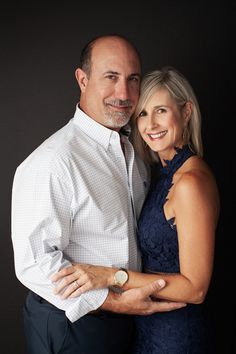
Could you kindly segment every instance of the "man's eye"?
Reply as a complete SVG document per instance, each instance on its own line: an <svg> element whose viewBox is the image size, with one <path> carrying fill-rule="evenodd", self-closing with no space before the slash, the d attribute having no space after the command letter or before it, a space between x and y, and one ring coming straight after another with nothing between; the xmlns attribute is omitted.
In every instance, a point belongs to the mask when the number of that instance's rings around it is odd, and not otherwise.
<svg viewBox="0 0 236 354"><path fill-rule="evenodd" d="M111 80L115 80L116 78L116 76L114 75L109 75L105 77Z"/></svg>
<svg viewBox="0 0 236 354"><path fill-rule="evenodd" d="M132 81L139 82L140 81L139 77L130 77L129 80Z"/></svg>

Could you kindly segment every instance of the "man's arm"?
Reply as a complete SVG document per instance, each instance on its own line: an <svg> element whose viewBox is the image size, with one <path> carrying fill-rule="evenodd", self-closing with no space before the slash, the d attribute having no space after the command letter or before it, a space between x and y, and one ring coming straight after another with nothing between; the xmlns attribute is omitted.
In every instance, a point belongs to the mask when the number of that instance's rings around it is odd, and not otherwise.
<svg viewBox="0 0 236 354"><path fill-rule="evenodd" d="M181 308L187 305L179 302L155 301L152 300L151 296L156 293L163 288L165 284L164 280L161 279L150 283L142 287L128 290L120 294L115 293L110 291L104 303L101 307L101 309L108 311L119 313L141 315L148 315L157 312L162 312L169 311Z"/></svg>
<svg viewBox="0 0 236 354"><path fill-rule="evenodd" d="M182 302L157 301L156 296L158 295L159 291L163 289L167 283L161 278L157 279L154 277L144 284L141 284L137 287L117 293L110 290L106 299L100 308L108 311L122 313L144 315L151 313L169 311L183 307L185 304ZM116 269L107 267L88 265L74 264L73 266L63 269L52 276L52 280L57 283L53 292L63 299L70 298L75 298L81 294L95 288L109 287L111 285ZM141 273L136 273L142 276L147 276L147 274Z"/></svg>
<svg viewBox="0 0 236 354"><path fill-rule="evenodd" d="M17 170L14 178L12 198L12 239L14 252L16 276L24 286L36 293L60 309L64 310L71 322L75 321L87 313L100 307L106 298L108 293L108 289L95 290L73 299L62 300L53 293L54 285L51 280L52 274L62 269L71 265L64 251L68 246L70 242L71 218L71 202L74 191L70 187L69 181L64 181L65 172L60 165L54 166L46 151L44 155L29 157Z"/></svg>

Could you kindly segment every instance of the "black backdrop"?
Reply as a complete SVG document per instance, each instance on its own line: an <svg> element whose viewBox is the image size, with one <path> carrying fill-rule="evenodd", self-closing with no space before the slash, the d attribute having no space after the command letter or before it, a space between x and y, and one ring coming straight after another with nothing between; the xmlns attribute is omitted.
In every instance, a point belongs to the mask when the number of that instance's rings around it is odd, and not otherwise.
<svg viewBox="0 0 236 354"><path fill-rule="evenodd" d="M1 347L0 352L6 354L25 354L24 340L22 328L21 309L27 291L15 278L12 246L10 234L10 213L12 180L16 166L47 137L66 123L73 115L79 96L79 91L74 76L74 71L78 64L80 51L85 42L95 35L106 33L120 33L129 37L139 49L143 59L143 73L167 64L174 66L184 73L194 87L199 100L203 118L203 135L205 150L205 158L215 173L221 193L221 214L216 241L215 268L211 285L206 302L214 317L216 335L217 353L235 353L235 295L231 287L235 286L233 274L233 240L235 236L235 223L233 217L233 192L235 180L233 180L233 157L235 110L235 101L233 95L233 78L235 63L233 56L235 41L233 30L235 18L235 1L202 2L180 1L163 1L155 0L154 4L129 2L85 3L68 1L63 5L53 2L32 1L19 1L0 5L0 60L0 105L1 183L0 244L1 250L0 261L1 265L0 292L1 319L0 323Z"/></svg>

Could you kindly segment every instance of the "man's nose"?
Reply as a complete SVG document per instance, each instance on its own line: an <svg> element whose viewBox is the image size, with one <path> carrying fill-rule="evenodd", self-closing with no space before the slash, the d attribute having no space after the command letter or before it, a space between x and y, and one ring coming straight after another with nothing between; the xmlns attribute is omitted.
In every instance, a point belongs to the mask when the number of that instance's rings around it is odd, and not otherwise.
<svg viewBox="0 0 236 354"><path fill-rule="evenodd" d="M116 95L119 99L124 100L128 99L129 97L129 86L127 81L125 80L120 80L117 84L116 91Z"/></svg>

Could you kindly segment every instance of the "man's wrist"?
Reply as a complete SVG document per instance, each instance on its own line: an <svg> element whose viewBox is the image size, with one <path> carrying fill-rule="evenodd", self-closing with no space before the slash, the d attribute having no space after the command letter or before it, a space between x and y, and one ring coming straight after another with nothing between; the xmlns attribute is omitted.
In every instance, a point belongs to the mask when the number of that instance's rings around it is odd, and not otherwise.
<svg viewBox="0 0 236 354"><path fill-rule="evenodd" d="M117 313L122 312L119 310L121 310L119 305L120 301L120 296L122 296L118 293L114 292L110 289L108 295L106 299L100 308L101 309L107 311L115 312Z"/></svg>

